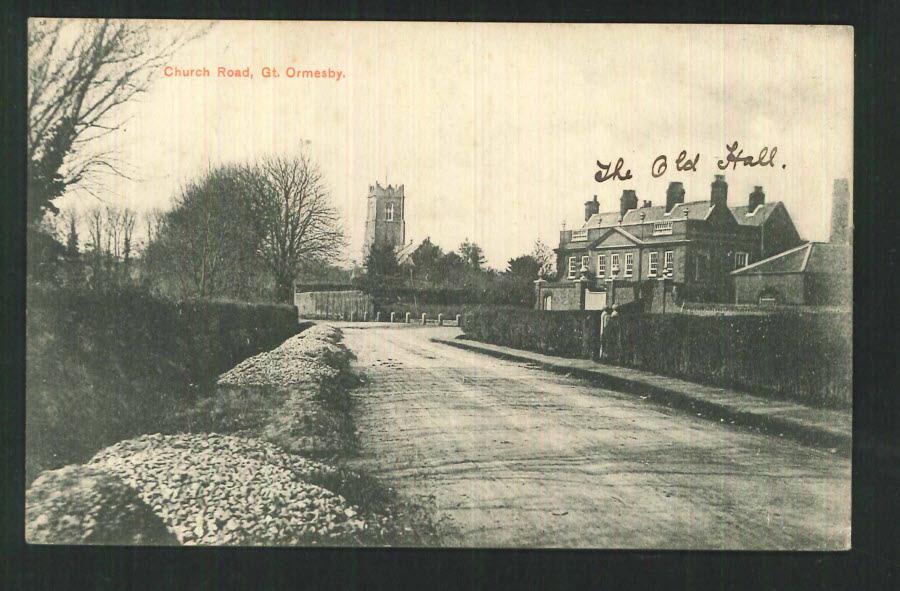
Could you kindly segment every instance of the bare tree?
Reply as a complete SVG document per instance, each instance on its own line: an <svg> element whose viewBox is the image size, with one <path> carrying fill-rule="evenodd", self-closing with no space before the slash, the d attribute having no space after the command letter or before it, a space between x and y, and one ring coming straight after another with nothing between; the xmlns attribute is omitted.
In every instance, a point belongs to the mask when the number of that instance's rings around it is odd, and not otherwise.
<svg viewBox="0 0 900 591"><path fill-rule="evenodd" d="M251 206L253 224L258 241L259 255L273 277L279 298L289 302L293 283L303 265L333 263L340 255L345 242L337 211L324 184L320 170L305 151L295 158L266 157L249 167L244 167L242 176Z"/></svg>
<svg viewBox="0 0 900 591"><path fill-rule="evenodd" d="M137 218L135 211L127 207L123 207L121 215L122 258L123 264L123 272L127 280L128 277L130 264L132 259L133 245L133 236Z"/></svg>
<svg viewBox="0 0 900 591"><path fill-rule="evenodd" d="M106 233L105 240L106 247L105 250L107 256L112 264L116 264L119 259L119 252L121 228L121 209L115 206L109 205L104 208Z"/></svg>
<svg viewBox="0 0 900 591"><path fill-rule="evenodd" d="M185 43L205 32L197 28L175 29L175 34L162 38L145 22L125 20L57 19L30 19L28 30L28 142L27 151L28 173L28 222L38 222L45 212L59 213L53 201L68 188L77 186L96 196L105 175L123 175L122 164L111 151L100 149L97 140L119 129L125 122L115 116L119 107L148 89L153 76L170 56Z"/></svg>

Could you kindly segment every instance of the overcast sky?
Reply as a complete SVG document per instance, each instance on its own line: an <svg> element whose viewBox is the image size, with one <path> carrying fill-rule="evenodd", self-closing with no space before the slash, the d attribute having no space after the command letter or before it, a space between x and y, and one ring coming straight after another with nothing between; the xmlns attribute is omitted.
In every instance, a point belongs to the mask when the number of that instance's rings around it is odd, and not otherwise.
<svg viewBox="0 0 900 591"><path fill-rule="evenodd" d="M744 26L223 22L179 52L170 63L180 69L209 67L212 78L165 78L160 71L150 92L118 114L128 125L108 140L132 166L135 180L116 180L110 194L140 210L167 206L180 185L212 164L249 160L266 153L291 155L306 140L345 219L354 258L361 249L368 186L375 182L406 185L408 238L418 242L427 236L446 249L454 249L467 237L481 244L492 267L503 268L509 258L529 251L536 238L556 247L561 224L578 225L583 221L583 202L596 194L603 210L615 210L623 188L636 189L639 199L662 204L669 181L684 181L687 200L707 200L717 161L726 155L725 144L737 141L750 155L777 145L776 166L727 170L729 204L745 204L754 185L763 185L768 201L783 201L804 239L827 240L833 179L852 178L853 41L851 28ZM343 79L264 79L260 71L262 67L341 70ZM627 181L596 182L597 162L621 158L634 177ZM674 161L680 151L701 155L697 172L676 172ZM218 66L252 70L252 80L216 78ZM659 154L669 155L669 170L659 178L651 177L650 165ZM79 196L69 200L90 204L90 197ZM176 20L158 26L180 27Z"/></svg>

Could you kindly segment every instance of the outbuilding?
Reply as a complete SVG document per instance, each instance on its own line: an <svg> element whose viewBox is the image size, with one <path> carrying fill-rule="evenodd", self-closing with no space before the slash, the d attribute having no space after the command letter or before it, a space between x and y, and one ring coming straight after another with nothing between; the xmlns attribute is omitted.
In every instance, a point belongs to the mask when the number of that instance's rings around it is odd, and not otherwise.
<svg viewBox="0 0 900 591"><path fill-rule="evenodd" d="M846 243L809 242L800 246L731 272L734 288L735 302L741 304L827 305L832 306L850 306L852 301L851 247Z"/></svg>

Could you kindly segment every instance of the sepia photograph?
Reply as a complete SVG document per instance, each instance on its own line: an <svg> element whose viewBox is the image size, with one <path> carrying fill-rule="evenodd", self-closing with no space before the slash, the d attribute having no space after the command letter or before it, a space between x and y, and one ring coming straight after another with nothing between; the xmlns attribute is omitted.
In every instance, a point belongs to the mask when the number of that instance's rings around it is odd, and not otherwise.
<svg viewBox="0 0 900 591"><path fill-rule="evenodd" d="M853 348L854 29L850 26L178 20L29 18L27 26L27 172L25 388L25 542L31 545L361 547L795 551L851 550Z"/></svg>

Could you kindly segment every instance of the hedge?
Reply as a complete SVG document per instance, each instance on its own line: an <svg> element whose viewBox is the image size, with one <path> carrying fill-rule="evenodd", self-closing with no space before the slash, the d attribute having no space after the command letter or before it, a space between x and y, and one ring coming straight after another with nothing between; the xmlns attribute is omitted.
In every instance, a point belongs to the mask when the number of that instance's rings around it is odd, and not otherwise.
<svg viewBox="0 0 900 591"><path fill-rule="evenodd" d="M295 308L283 305L263 305L216 301L174 301L153 297L138 289L126 288L97 291L29 287L27 297L26 346L26 459L29 481L40 470L84 460L97 450L123 438L161 429L168 415L213 392L217 376L248 357L275 347L299 330Z"/></svg>
<svg viewBox="0 0 900 591"><path fill-rule="evenodd" d="M820 406L849 408L852 396L852 325L850 312L821 312L816 314L786 313L767 315L698 316L685 314L622 314L612 321L604 338L604 362L739 390ZM466 335L476 340L564 357L595 358L600 347L599 331L600 313L579 311L565 312L523 311L517 314L477 311L468 318L464 328Z"/></svg>

